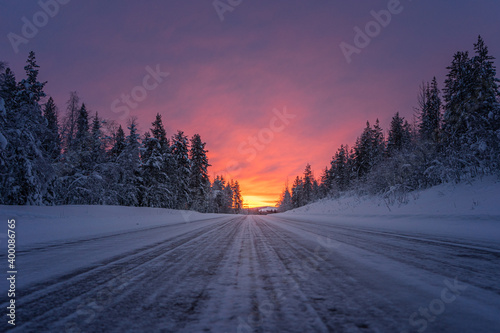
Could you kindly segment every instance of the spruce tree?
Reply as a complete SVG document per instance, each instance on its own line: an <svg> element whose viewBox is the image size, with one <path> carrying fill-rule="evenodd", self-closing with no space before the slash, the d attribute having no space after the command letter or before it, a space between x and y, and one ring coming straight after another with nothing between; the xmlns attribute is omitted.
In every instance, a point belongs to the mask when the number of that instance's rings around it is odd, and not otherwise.
<svg viewBox="0 0 500 333"><path fill-rule="evenodd" d="M53 204L53 198L52 181L55 175L42 143L48 131L45 120L42 115L39 100L44 96L42 83L38 82L38 67L34 57L34 53L30 53L25 69L28 76L16 85L13 73L8 70L2 76L1 91L2 95L1 122L2 131L1 150L2 161L0 170L2 191L1 200L4 204L32 205ZM8 98L7 102L3 97Z"/></svg>
<svg viewBox="0 0 500 333"><path fill-rule="evenodd" d="M307 164L304 173L302 189L303 197L303 204L307 204L311 202L313 198L313 184L314 180L310 164Z"/></svg>
<svg viewBox="0 0 500 333"><path fill-rule="evenodd" d="M203 142L199 134L195 134L191 140L190 156L191 164L190 187L193 204L194 209L203 211L203 204L206 198L210 184L208 174L208 168L210 165L206 153L208 152L205 148L206 143Z"/></svg>
<svg viewBox="0 0 500 333"><path fill-rule="evenodd" d="M428 84L422 87L422 90L420 100L420 111L419 135L422 140L426 142L437 143L439 139L439 132L441 120L441 105L440 92L438 88L436 77L434 77L430 85Z"/></svg>
<svg viewBox="0 0 500 333"><path fill-rule="evenodd" d="M1 83L0 88L0 97L4 99L5 108L8 110L12 110L17 109L18 105L18 94L19 88L14 74L8 66L5 70L5 72L0 75L0 79Z"/></svg>
<svg viewBox="0 0 500 333"><path fill-rule="evenodd" d="M455 55L451 65L447 68L449 72L445 81L444 97L445 105L445 110L443 120L443 127L444 137L446 141L446 145L453 150L459 150L462 145L466 142L466 134L471 125L469 122L469 114L471 98L471 86L470 88L472 67L468 52L457 52Z"/></svg>
<svg viewBox="0 0 500 333"><path fill-rule="evenodd" d="M278 203L279 210L282 212L287 211L293 208L292 199L289 188L287 183L285 186L285 188L282 193L280 199Z"/></svg>
<svg viewBox="0 0 500 333"><path fill-rule="evenodd" d="M471 60L472 65L471 82L471 97L469 114L470 124L467 135L467 142L471 150L475 156L483 160L496 160L499 151L498 138L497 134L500 134L500 104L498 98L500 96L498 84L499 80L496 76L496 69L493 62L495 58L490 55L487 47L480 35L476 44L474 44L475 55Z"/></svg>
<svg viewBox="0 0 500 333"><path fill-rule="evenodd" d="M173 208L175 204L173 194L171 187L172 181L171 176L173 173L173 163L169 144L160 114L157 114L155 121L152 123L151 134L147 134L144 141L144 149L142 169L143 178L142 205L152 207Z"/></svg>
<svg viewBox="0 0 500 333"><path fill-rule="evenodd" d="M47 132L43 140L42 144L49 157L52 162L57 161L60 155L61 149L61 142L59 132L59 125L58 121L57 108L52 97L50 97L44 106L43 113L47 126Z"/></svg>
<svg viewBox="0 0 500 333"><path fill-rule="evenodd" d="M112 161L116 162L119 158L123 151L125 150L126 144L125 134L121 125L120 124L117 130L117 131L114 135L114 142L113 146L110 151L110 156Z"/></svg>
<svg viewBox="0 0 500 333"><path fill-rule="evenodd" d="M232 181L231 186L233 193L233 212L238 215L241 211L243 207L243 200L241 194L241 190L238 181L233 182Z"/></svg>
<svg viewBox="0 0 500 333"><path fill-rule="evenodd" d="M18 92L20 103L22 104L26 103L27 104L36 105L42 98L46 96L43 90L45 85L47 82L38 82L39 69L38 71L39 65L37 65L36 60L35 53L31 51L28 57L26 66L24 68L27 77L19 83L19 92Z"/></svg>
<svg viewBox="0 0 500 333"><path fill-rule="evenodd" d="M64 152L68 152L72 147L76 132L77 128L77 121L79 112L81 107L79 98L77 92L73 91L74 92L70 92L70 96L67 103L66 115L64 119L61 134L62 144Z"/></svg>
<svg viewBox="0 0 500 333"><path fill-rule="evenodd" d="M389 156L393 156L404 148L408 146L411 140L411 127L409 123L405 119L399 115L399 111L393 117L391 121L390 128L388 136L387 148L387 152Z"/></svg>
<svg viewBox="0 0 500 333"><path fill-rule="evenodd" d="M303 179L298 176L297 176L292 186L291 196L292 198L292 204L295 209L304 205L303 192Z"/></svg>
<svg viewBox="0 0 500 333"><path fill-rule="evenodd" d="M178 131L172 138L172 144L171 148L174 165L174 179L173 184L176 202L176 208L183 209L187 209L190 202L190 191L189 187L191 170L189 155L188 139L182 131Z"/></svg>

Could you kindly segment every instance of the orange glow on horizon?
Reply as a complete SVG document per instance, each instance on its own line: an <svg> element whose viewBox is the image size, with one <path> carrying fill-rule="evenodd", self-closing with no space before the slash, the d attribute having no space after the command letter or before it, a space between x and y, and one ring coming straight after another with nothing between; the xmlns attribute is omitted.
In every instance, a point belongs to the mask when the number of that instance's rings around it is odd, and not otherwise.
<svg viewBox="0 0 500 333"><path fill-rule="evenodd" d="M271 202L264 197L255 196L251 195L244 195L243 198L245 207L252 208L261 207L265 207L269 206L271 207L275 207L276 203L275 201Z"/></svg>

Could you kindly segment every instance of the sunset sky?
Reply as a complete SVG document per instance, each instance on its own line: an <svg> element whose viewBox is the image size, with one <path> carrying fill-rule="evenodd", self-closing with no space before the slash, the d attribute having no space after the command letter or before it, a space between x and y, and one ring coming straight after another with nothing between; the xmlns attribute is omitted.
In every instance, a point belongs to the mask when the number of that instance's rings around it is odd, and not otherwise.
<svg viewBox="0 0 500 333"><path fill-rule="evenodd" d="M494 56L500 58L500 2L492 0L467 1L463 0L443 1L403 0L399 1L251 0L196 1L192 0L145 1L111 0L58 0L27 1L1 0L0 5L0 60L7 61L19 79L24 77L23 66L30 50L36 51L41 80L48 81L45 92L54 98L62 118L70 91L76 91L91 111L98 111L101 116L126 126L128 117L137 116L142 134L149 129L156 113L161 113L169 137L179 129L191 136L197 132L208 145L211 175L221 174L240 181L245 202L251 206L274 205L287 179L291 182L309 162L318 178L341 143L352 145L368 120L373 123L378 117L383 128L387 129L391 116L398 111L408 119L412 119L419 85L435 76L442 89L447 67L456 51L470 49L480 33ZM357 52L346 58L340 46L342 42L358 47ZM357 27L364 31L368 23L370 41L355 39ZM382 24L376 23L372 11L378 14ZM121 100L122 95L131 95L130 101ZM47 15L40 4L46 4ZM390 19L382 14L392 12Z"/></svg>

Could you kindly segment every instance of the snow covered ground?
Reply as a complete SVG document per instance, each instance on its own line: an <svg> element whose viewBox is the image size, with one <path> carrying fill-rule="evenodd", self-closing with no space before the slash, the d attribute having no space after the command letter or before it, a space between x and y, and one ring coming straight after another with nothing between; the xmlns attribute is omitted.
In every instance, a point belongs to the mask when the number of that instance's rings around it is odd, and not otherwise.
<svg viewBox="0 0 500 333"><path fill-rule="evenodd" d="M16 207L0 206L0 218L16 218L17 247L17 324L13 332L278 332L495 332L500 326L500 212L499 208L500 186L491 179L470 185L442 186L420 193L417 199L403 206L388 206L375 199L342 198L338 201L325 201L287 213L265 216L219 215L144 208L70 206L60 207ZM5 235L0 256L0 262L7 262ZM5 317L0 323L0 332L8 328ZM3 278L1 294L6 295L7 284ZM0 307L6 309L6 299L2 297Z"/></svg>

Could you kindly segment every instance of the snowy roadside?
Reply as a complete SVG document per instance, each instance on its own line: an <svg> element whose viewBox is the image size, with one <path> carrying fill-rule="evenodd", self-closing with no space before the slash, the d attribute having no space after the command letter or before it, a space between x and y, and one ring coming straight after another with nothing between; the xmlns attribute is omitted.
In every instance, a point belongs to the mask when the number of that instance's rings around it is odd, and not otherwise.
<svg viewBox="0 0 500 333"><path fill-rule="evenodd" d="M489 177L472 183L450 184L444 184L421 191L408 194L408 202L404 204L390 204L381 197L373 196L344 196L337 199L327 199L280 214L288 219L339 224L381 230L467 239L482 240L494 243L500 243L500 182L494 177Z"/></svg>
<svg viewBox="0 0 500 333"><path fill-rule="evenodd" d="M226 216L218 214L203 214L192 211L177 210L157 208L128 207L114 206L5 206L0 206L0 217L5 220L14 218L17 222L16 228L19 236L18 243L22 248L34 244L93 237L145 229L181 223L188 223Z"/></svg>

